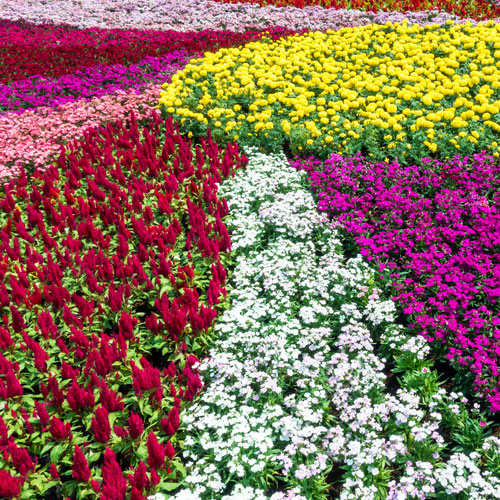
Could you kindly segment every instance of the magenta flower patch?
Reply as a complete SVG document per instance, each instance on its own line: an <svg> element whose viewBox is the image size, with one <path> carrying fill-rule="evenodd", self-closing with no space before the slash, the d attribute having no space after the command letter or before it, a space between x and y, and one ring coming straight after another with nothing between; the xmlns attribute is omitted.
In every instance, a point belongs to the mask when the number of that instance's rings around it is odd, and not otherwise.
<svg viewBox="0 0 500 500"><path fill-rule="evenodd" d="M482 153L469 157L456 157L445 163L423 159L420 166L401 167L397 162L372 164L360 156L348 159L335 154L323 163L313 158L292 162L295 167L308 171L310 181L319 198L319 210L327 213L332 221L343 226L354 238L364 256L377 265L380 272L393 278L394 299L412 320L415 331L431 342L444 344L446 357L457 367L466 367L474 380L474 390L487 399L492 412L500 411L500 317L498 313L498 300L500 296L500 167L494 163L493 158Z"/></svg>

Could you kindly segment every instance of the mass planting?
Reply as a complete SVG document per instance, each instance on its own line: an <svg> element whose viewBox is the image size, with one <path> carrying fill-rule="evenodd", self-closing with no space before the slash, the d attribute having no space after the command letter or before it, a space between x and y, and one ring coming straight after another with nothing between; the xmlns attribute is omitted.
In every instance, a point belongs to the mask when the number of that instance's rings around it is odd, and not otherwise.
<svg viewBox="0 0 500 500"><path fill-rule="evenodd" d="M293 153L311 154L324 159L331 150L347 155L361 152L375 160L398 157L405 164L429 155L443 159L459 153L468 154L484 148L499 156L498 138L500 111L500 71L497 65L500 61L499 24L455 25L450 21L441 26L430 25L386 24L296 35L273 41L266 39L236 48L224 49L195 60L174 76L159 100L165 112L181 123L183 130L202 133L211 127L216 138L278 150L285 146Z"/></svg>
<svg viewBox="0 0 500 500"><path fill-rule="evenodd" d="M227 30L238 33L250 29L261 29L280 26L299 31L304 29L311 30L337 29L346 26L358 26L376 23L399 22L405 19L412 23L442 23L449 19L458 20L462 17L446 11L441 11L437 9L418 11L403 9L399 12L391 9L374 13L360 7L357 11L347 8L338 10L325 8L317 5L302 8L269 6L261 7L257 4L241 3L234 4L217 2L210 0L144 0L138 5L136 1L110 0L101 1L87 0L83 3L75 0L4 0L0 6L0 18L15 20L25 19L36 23L62 23L81 28L111 28L139 30L173 30L177 32L183 32L207 30Z"/></svg>
<svg viewBox="0 0 500 500"><path fill-rule="evenodd" d="M445 163L428 160L419 166L404 167L396 163L369 163L363 157L347 158L335 155L324 163L311 159L294 163L297 168L302 168L309 172L309 180L319 199L318 209L343 226L360 247L362 256L379 265L379 271L394 278L394 300L398 302L417 333L436 344L443 344L446 357L458 367L467 367L473 377L475 389L488 400L492 412L500 412L500 318L497 307L500 287L499 244L500 170L493 157L479 154L471 158L459 156Z"/></svg>
<svg viewBox="0 0 500 500"><path fill-rule="evenodd" d="M129 65L137 63L147 57L158 57L180 50L193 53L241 44L261 36L258 31L250 31L246 33L236 33L224 31L216 32L210 29L193 33L180 33L173 31L164 31L91 29L77 30L71 27L52 25L39 25L28 23L14 23L0 20L0 82L7 83L25 79L32 76L44 76L57 77L102 64L110 65L114 64Z"/></svg>
<svg viewBox="0 0 500 500"><path fill-rule="evenodd" d="M385 0L376 0L372 1L360 0L242 0L215 0L225 3L253 3L263 6L293 7L302 9L308 6L319 6L326 9L358 9L372 12L385 11L396 11L400 12L437 10L456 14L462 17L471 17L477 19L490 19L494 17L499 17L500 10L496 3L486 0L460 1L438 0L399 0L395 1Z"/></svg>
<svg viewBox="0 0 500 500"><path fill-rule="evenodd" d="M334 0L3 0L0 11L0 499L25 500L406 500L427 499L488 500L500 498L500 376L499 254L500 6L484 0Z"/></svg>
<svg viewBox="0 0 500 500"><path fill-rule="evenodd" d="M230 241L222 219L227 215L227 204L217 196L217 183L245 163L235 144L221 151L209 136L194 147L177 133L171 121L164 122L154 113L147 128L138 128L133 112L129 120L85 133L85 140L72 142L60 155L57 166L35 173L28 184L26 175L7 185L1 203L1 302L4 315L0 329L0 394L4 402L0 422L0 440L3 479L0 494L4 498L76 498L141 499L158 488L168 488L182 477L184 468L176 456L179 446L176 435L180 423L179 412L186 401L191 401L202 385L195 366L225 292L226 270Z"/></svg>
<svg viewBox="0 0 500 500"><path fill-rule="evenodd" d="M139 93L144 87L162 83L187 64L192 55L181 49L161 57L147 57L136 64L126 65L121 64L109 65L101 64L88 68L80 69L58 78L48 78L35 76L7 84L0 84L0 114L9 111L16 111L20 113L27 109L43 107L55 107L70 102L89 100L95 97L100 97L120 90L124 91L132 89Z"/></svg>

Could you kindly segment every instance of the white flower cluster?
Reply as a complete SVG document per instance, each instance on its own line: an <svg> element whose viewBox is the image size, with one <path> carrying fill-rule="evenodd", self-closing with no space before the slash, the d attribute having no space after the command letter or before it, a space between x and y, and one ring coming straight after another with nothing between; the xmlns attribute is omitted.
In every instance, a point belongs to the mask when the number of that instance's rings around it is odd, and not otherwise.
<svg viewBox="0 0 500 500"><path fill-rule="evenodd" d="M334 311L328 304L331 285L329 269L319 265L319 257L329 255L330 265L341 263L338 254L340 243L331 232L324 233L312 196L303 187L303 174L290 169L284 157L268 156L252 152L248 168L222 185L220 190L234 216L229 225L233 249L238 257L232 279L231 308L222 315L216 327L218 337L207 360L200 366L207 389L183 420L190 430L185 457L190 474L186 481L200 498L225 498L227 479L233 476L235 484L228 498L261 498L268 479L279 470L281 474L293 475L299 483L308 477L321 475L327 468L328 455L320 448L328 430L324 423L328 408L328 398L324 386L330 353L331 329L323 326ZM304 488L297 485L296 490L273 495L273 500L289 498L301 499ZM180 492L175 499L189 498L188 492Z"/></svg>
<svg viewBox="0 0 500 500"><path fill-rule="evenodd" d="M478 499L499 498L500 481L483 468L480 453L454 453L446 463L445 443L439 427L443 420L461 417L464 396L436 388L426 407L416 388L400 386L394 393L387 391L386 359L377 353L375 340L416 367L430 352L425 339L407 336L395 323L394 304L381 298L373 270L360 257L344 261L336 231L322 222L311 195L303 188L303 173L291 169L282 155L267 156L249 149L249 166L221 186L220 192L227 200L232 218L229 225L236 261L230 293L231 308L223 313L216 326L216 338L208 358L200 366L206 389L183 417L183 425L189 429L184 460L189 473L184 490L172 497L176 500L264 500L310 500L326 491L328 470L339 465L346 466L340 498L344 500L380 498L379 483L391 499L429 498L439 491L453 496L459 491ZM278 474L288 491L266 494ZM497 453L499 444L490 438L483 446L483 453ZM433 377L426 367L416 375ZM389 469L399 470L393 477Z"/></svg>

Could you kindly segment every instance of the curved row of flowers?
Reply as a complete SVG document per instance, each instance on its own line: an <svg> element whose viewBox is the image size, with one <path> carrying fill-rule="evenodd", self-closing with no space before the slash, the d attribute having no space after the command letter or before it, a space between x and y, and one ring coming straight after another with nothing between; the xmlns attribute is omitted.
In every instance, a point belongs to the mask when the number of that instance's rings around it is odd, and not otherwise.
<svg viewBox="0 0 500 500"><path fill-rule="evenodd" d="M308 190L305 174L291 169L282 155L266 156L250 149L251 167L217 192L228 198L232 215L231 238L236 265L228 309L218 325L210 359L202 364L207 390L185 414L162 417L161 412L143 418L146 432L136 432L139 421L118 416L122 423L112 429L105 410L116 411L104 387L98 397L100 406L90 430L75 425L77 442L83 434L103 436L86 464L85 451L74 449L69 424L73 418L61 396L88 414L94 404L81 390L86 379L65 367L63 377L74 382L65 395L53 382L48 391L62 403L48 431L42 410L18 414L7 417L7 426L40 426L45 440L64 440L63 481L58 469L40 464L55 489L60 485L108 500L124 499L130 486L134 500L159 487L173 490L186 471L180 461L170 462L175 452L168 439L159 444L154 435L168 435L176 449L182 448L189 475L175 498L233 499L412 498L498 498L500 471L499 438L489 436L493 429L477 405L470 405L462 395L442 389L433 354L426 343L395 324L396 309L379 274L359 258L345 259L340 239L342 229L325 225ZM440 151L454 128L461 128L459 139L446 145L450 151L475 149L483 122L492 130L480 140L494 151L498 97L496 29L492 24L420 28L405 24L330 33L300 37L310 60L280 55L279 67L291 60L289 89L303 96L277 94L272 73L258 75L267 64L259 53L235 80L252 90L241 103L223 99L230 89L219 81L220 72L230 81L232 66L219 66L244 49L229 49L214 56L206 71L215 74L197 101L185 89L198 79L192 65L173 80L179 94L167 96L181 126L188 126L189 114L207 104L210 127L219 139L243 122L241 142L264 142L289 135L292 151L310 150L324 158L332 144L356 146L358 121L370 125L371 152L397 151L393 145L414 131L419 150ZM440 23L455 17L441 13L377 14L345 11L224 5L210 2L166 3L168 21L182 11L189 29L200 29L206 19L235 30L285 22L287 26L316 29L403 19L423 24L431 18ZM20 103L3 101L4 109L74 100L80 84L93 102L64 103L78 123L80 109L98 110L104 117L120 117L120 95L104 94L98 83L111 76L107 91L142 84L140 72L172 71L176 68L155 57L128 68L97 67L60 79L43 78L16 83ZM160 158L151 159L162 133L153 123L143 131L144 151L137 155L137 165L166 161L195 197L203 198L198 186L180 167L199 155L200 150L180 140L175 155L169 138ZM210 282L202 278L192 292L173 299L178 310L159 300L145 324L132 325L132 330L180 329L188 342L193 313L187 318L182 307ZM106 168L112 164L131 165L132 158L119 150L131 146L110 127L99 132L106 138L100 148L83 148L84 155ZM141 360L142 369L132 367L135 394L126 398L127 410L141 411L142 390L150 399L164 396L158 385L149 388L147 378L158 369ZM7 447L10 463L25 479L37 466L36 461L23 467L30 438L15 436L2 428L2 446ZM21 397L12 374L26 369L10 362L1 365L9 382L1 387L9 398ZM373 68L369 84L353 96L358 81L349 57ZM38 111L14 115L11 110L1 117L5 134L16 121L32 127ZM69 128L62 126L41 154L34 142L29 153L42 167L54 153L53 139ZM199 388L195 360L190 356L185 365L189 400ZM144 216L154 232L158 213L167 210L164 199L149 193L155 218L145 207ZM147 109L159 88L149 85L142 97L125 94L126 108L143 102ZM28 335L22 337L38 362L36 378L45 377L44 354ZM208 148L211 168L220 168L218 146L201 138L199 129L189 133ZM420 64L419 89L400 89L412 63ZM402 71L390 66L383 37L393 35ZM328 82L320 80L331 69L339 73L335 88L340 100L314 94L328 91ZM368 58L351 43L357 32L373 38ZM100 169L88 192L91 206L102 194L98 185L108 186ZM134 457L114 455L115 446L135 447L134 441L147 439L147 451L143 442ZM342 63L335 67L321 66L333 40ZM151 2L145 2L140 16L119 22L151 24ZM208 216L202 231L222 230L225 251L228 243L226 230ZM132 4L101 3L101 12L111 6L120 18ZM210 216L215 184L202 188ZM406 115L401 100L418 104L420 115ZM16 328L16 342L24 327L13 310L6 310ZM212 36L228 46L241 35L232 33ZM220 289L210 286L206 293L210 305L218 300ZM226 274L212 268L212 281L223 284ZM8 198L2 202L19 224L19 216ZM457 61L447 54L455 41L461 52ZM123 292L113 286L107 291L112 302ZM181 251L171 253L174 262L187 263ZM133 181L128 187L138 196L144 187ZM96 18L83 21L73 14L72 22L95 25ZM209 243L200 236L197 242L204 254ZM131 387L115 384L117 392L131 393ZM22 268L9 273L24 283ZM474 61L467 61L468 44L474 48ZM16 163L20 152L10 149L11 163ZM273 127L268 113L282 114ZM79 156L72 147L68 158L74 163ZM121 468L130 462L136 468L128 474ZM387 99L371 99L381 88ZM416 37L422 47L415 53L412 37ZM200 221L188 203L194 226ZM457 69L458 80L451 79L450 66ZM101 206L107 227L110 211ZM436 109L443 96L448 109ZM271 50L282 43L265 40ZM74 170L87 168L83 157ZM161 310L165 324L154 323ZM438 34L444 53L434 46ZM75 468L66 463L74 451ZM19 285L11 300L20 301ZM433 71L440 76L435 84L430 81ZM110 267L99 263L103 277ZM44 107L50 121L56 114ZM53 219L59 215L43 205ZM400 133L390 135L385 124ZM173 377L164 367L161 377ZM140 231L133 238L148 237ZM397 73L400 83L390 81ZM122 270L118 259L112 265Z"/></svg>
<svg viewBox="0 0 500 500"><path fill-rule="evenodd" d="M466 498L477 499L500 498L500 440L482 431L486 424L477 404L472 407L463 395L441 389L428 345L422 337L413 337L395 323L395 303L383 299L375 273L361 257L345 260L336 229L322 219L304 182L304 172L291 169L285 157L248 150L249 166L222 184L219 191L227 200L231 216L228 223L236 262L229 288L230 309L224 312L215 327L216 337L208 359L199 366L206 389L182 418L189 430L184 455L189 473L185 483L190 487L174 495L175 500L216 499L329 499L335 492L329 478L342 475L341 499L402 498ZM388 392L386 366L390 358L401 375L401 385ZM450 436L458 445L451 451L446 442Z"/></svg>

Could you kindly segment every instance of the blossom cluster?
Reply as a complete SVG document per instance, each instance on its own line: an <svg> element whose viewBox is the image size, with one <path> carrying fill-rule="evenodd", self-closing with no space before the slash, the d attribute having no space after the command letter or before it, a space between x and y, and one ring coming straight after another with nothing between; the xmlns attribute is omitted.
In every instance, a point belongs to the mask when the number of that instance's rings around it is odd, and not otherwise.
<svg viewBox="0 0 500 500"><path fill-rule="evenodd" d="M133 89L138 93L145 87L162 83L187 64L192 54L188 54L185 50L180 50L158 57L147 57L136 64L127 65L119 64L110 65L104 64L78 70L57 78L36 76L6 84L0 84L0 115L10 111L16 111L20 113L27 109L42 107L56 107L63 104L80 100L88 100L121 90Z"/></svg>
<svg viewBox="0 0 500 500"><path fill-rule="evenodd" d="M494 413L500 410L499 368L500 317L497 308L500 285L500 263L496 249L500 243L498 233L500 200L498 192L500 185L500 169L492 157L477 153L470 158L458 156L444 163L427 159L417 166L404 167L397 163L370 163L360 156L349 158L334 155L324 163L313 159L298 161L293 165L309 172L309 179L319 198L318 209L343 226L359 246L363 255L392 277L394 299L414 325L416 331L430 341L446 346L446 356L458 367L465 367L474 380L474 389L487 398Z"/></svg>
<svg viewBox="0 0 500 500"><path fill-rule="evenodd" d="M485 437L490 432L482 414L469 406L463 395L440 389L428 346L422 337L411 337L396 323L394 302L383 298L373 270L359 257L346 261L336 229L328 227L314 208L313 198L304 185L304 172L293 172L282 155L268 156L250 149L248 167L222 183L220 190L231 209L228 224L236 260L228 298L232 307L223 313L215 327L216 337L208 357L199 367L206 387L182 418L188 429L184 454L188 470L187 487L173 496L175 500L225 499L266 500L300 500L323 497L328 491L328 473L337 468L342 476L341 499L420 498L455 494L478 499L497 498L500 484L495 463L500 459L499 440ZM386 392L386 365L392 361L401 376L401 384L391 393ZM445 432L457 445L453 452L446 449ZM279 478L282 491L269 493L274 478Z"/></svg>
<svg viewBox="0 0 500 500"><path fill-rule="evenodd" d="M453 13L463 17L472 17L478 19L490 19L498 15L499 11L496 4L487 0L465 1L451 2L447 0L400 0L396 2L389 0L275 0L215 0L225 3L254 3L262 6L273 5L284 7L294 7L303 9L308 6L314 6L318 5L324 8L331 9L357 9L364 10L375 13L379 11L397 11L401 12L416 11L426 11L435 9L440 11Z"/></svg>
<svg viewBox="0 0 500 500"><path fill-rule="evenodd" d="M133 0L87 0L83 2L74 0L4 0L0 6L0 18L14 20L24 19L34 22L63 23L81 28L112 28L148 30L174 30L180 32L208 30L225 30L240 32L250 29L260 29L279 26L299 31L306 29L315 30L338 29L342 27L367 25L375 23L383 24L389 21L401 22L405 19L410 23L421 24L461 19L463 15L455 15L454 2L445 10L434 9L414 12L417 9L392 9L375 13L350 6L342 9L330 9L319 6L307 6L303 9L289 6L281 7L270 5L264 7L248 3L229 4L206 0L141 0L140 4ZM496 14L488 18L500 17Z"/></svg>
<svg viewBox="0 0 500 500"><path fill-rule="evenodd" d="M127 66L138 62L147 57L156 57L182 50L192 54L240 44L252 40L258 39L261 33L258 29L237 33L226 31L215 31L209 27L199 32L156 31L141 29L105 29L91 28L80 30L70 27L51 24L38 25L21 21L16 23L1 19L4 15L0 11L0 82L5 83L26 79L31 76L42 76L59 77L86 68L102 64L108 65L119 64ZM277 36L284 30L270 29Z"/></svg>
<svg viewBox="0 0 500 500"><path fill-rule="evenodd" d="M120 121L86 132L83 139L63 147L57 164L44 171L37 170L29 179L25 175L5 185L5 194L0 203L0 301L3 315L0 330L0 396L3 402L0 424L1 498L53 498L58 495L120 500L143 500L145 495L182 478L184 469L175 455L180 446L176 435L184 402L191 401L202 385L195 366L224 295L230 239L223 221L228 211L226 202L217 195L217 184L247 161L233 144L223 151L207 136L195 148L179 134L170 120L165 122L154 112L146 126L138 126L133 112L127 121Z"/></svg>
<svg viewBox="0 0 500 500"><path fill-rule="evenodd" d="M498 38L500 24L488 23L457 25L450 21L442 25L412 26L406 23L368 26L297 35L273 41L264 39L241 47L224 49L194 60L174 76L161 95L160 104L165 112L183 125L182 130L200 134L210 127L217 140L234 140L276 151L287 145L292 153L309 154L324 158L332 151L346 155L362 153L377 161L398 157L402 163L415 162L429 154L442 159L453 156L459 151L465 155L484 148L499 157L500 81Z"/></svg>

